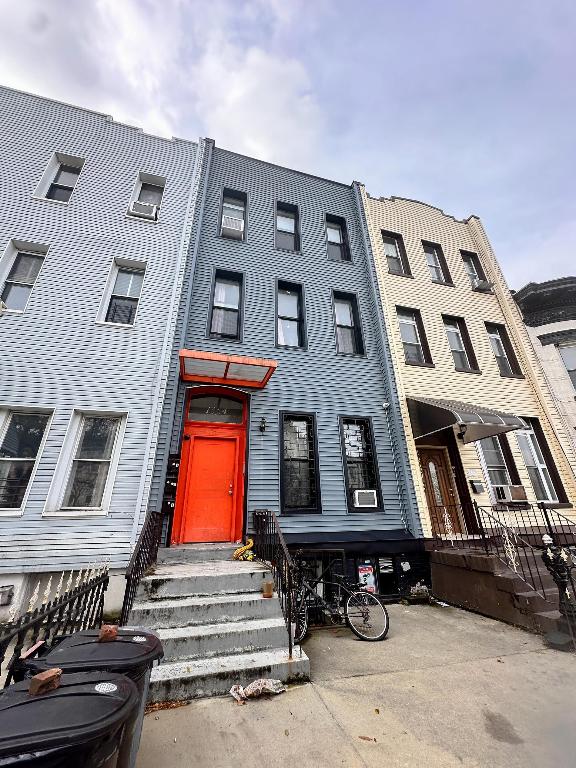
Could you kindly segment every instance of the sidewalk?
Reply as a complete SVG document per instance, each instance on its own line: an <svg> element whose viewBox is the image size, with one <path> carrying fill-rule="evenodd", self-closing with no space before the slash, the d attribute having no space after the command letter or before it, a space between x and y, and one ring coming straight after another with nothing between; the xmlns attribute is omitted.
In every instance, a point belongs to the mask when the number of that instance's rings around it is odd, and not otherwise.
<svg viewBox="0 0 576 768"><path fill-rule="evenodd" d="M346 628L317 629L304 647L311 660L313 684L292 687L287 693L239 706L229 697L197 701L178 709L147 714L137 768L188 768L272 768L290 766L309 768L404 766L484 768L573 768L576 750L575 709L576 656L544 648L542 638L454 608L391 605L391 627L388 639L380 643L360 642Z"/></svg>

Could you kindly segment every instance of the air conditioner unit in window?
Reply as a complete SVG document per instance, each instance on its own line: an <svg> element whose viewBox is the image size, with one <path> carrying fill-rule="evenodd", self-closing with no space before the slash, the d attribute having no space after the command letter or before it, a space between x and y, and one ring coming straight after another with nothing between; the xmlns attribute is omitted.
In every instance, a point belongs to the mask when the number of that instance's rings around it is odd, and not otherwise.
<svg viewBox="0 0 576 768"><path fill-rule="evenodd" d="M244 225L244 220L240 218L232 217L234 216L222 215L222 235L232 238L239 239L243 239Z"/></svg>
<svg viewBox="0 0 576 768"><path fill-rule="evenodd" d="M475 278L473 282L473 286L474 290L478 291L483 292L491 291L495 283L488 282L490 281Z"/></svg>
<svg viewBox="0 0 576 768"><path fill-rule="evenodd" d="M138 201L134 201L131 205L129 210L130 214L142 218L153 220L157 220L157 205Z"/></svg>
<svg viewBox="0 0 576 768"><path fill-rule="evenodd" d="M493 487L498 501L527 501L527 495L524 486L520 485L497 485Z"/></svg>
<svg viewBox="0 0 576 768"><path fill-rule="evenodd" d="M354 493L354 507L377 507L377 494L376 490L355 490Z"/></svg>

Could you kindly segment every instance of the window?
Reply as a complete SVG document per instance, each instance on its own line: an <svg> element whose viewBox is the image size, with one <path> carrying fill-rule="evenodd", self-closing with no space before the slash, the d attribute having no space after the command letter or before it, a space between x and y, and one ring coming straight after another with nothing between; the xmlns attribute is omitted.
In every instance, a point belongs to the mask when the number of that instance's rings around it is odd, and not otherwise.
<svg viewBox="0 0 576 768"><path fill-rule="evenodd" d="M218 395L202 395L191 397L189 402L188 417L188 421L215 422L241 424L243 420L243 405L242 401Z"/></svg>
<svg viewBox="0 0 576 768"><path fill-rule="evenodd" d="M9 413L4 423L4 428L0 430L0 510L19 510L23 505L24 500L39 453L49 419L48 414L19 412L14 411Z"/></svg>
<svg viewBox="0 0 576 768"><path fill-rule="evenodd" d="M4 284L1 295L1 299L9 310L20 312L24 311L43 262L44 256L38 253L29 253L17 251Z"/></svg>
<svg viewBox="0 0 576 768"><path fill-rule="evenodd" d="M330 260L339 262L351 260L346 224L344 218L328 215L327 214L326 219L327 253Z"/></svg>
<svg viewBox="0 0 576 768"><path fill-rule="evenodd" d="M423 241L423 246L432 281L437 283L446 284L453 284L450 276L445 258L442 249L439 245Z"/></svg>
<svg viewBox="0 0 576 768"><path fill-rule="evenodd" d="M276 247L278 248L296 251L300 248L298 212L297 206L283 203L277 203L276 214Z"/></svg>
<svg viewBox="0 0 576 768"><path fill-rule="evenodd" d="M137 180L130 201L128 212L130 216L153 221L157 220L159 213L166 183L166 179L158 175L143 172L139 172Z"/></svg>
<svg viewBox="0 0 576 768"><path fill-rule="evenodd" d="M569 345L562 345L558 347L559 352L574 387L576 390L576 344L571 344Z"/></svg>
<svg viewBox="0 0 576 768"><path fill-rule="evenodd" d="M354 418L344 417L341 422L343 449L345 461L345 473L349 510L365 510L357 503L355 491L372 490L376 492L377 505L380 506L379 482L370 420L366 418Z"/></svg>
<svg viewBox="0 0 576 768"><path fill-rule="evenodd" d="M471 287L475 290L481 290L490 291L491 287L487 280L479 259L478 255L474 253L460 250L465 269L470 281Z"/></svg>
<svg viewBox="0 0 576 768"><path fill-rule="evenodd" d="M488 473L489 481L497 500L501 501L507 498L504 487L513 484L518 484L519 480L515 466L513 462L508 444L504 435L498 435L485 438L479 441Z"/></svg>
<svg viewBox="0 0 576 768"><path fill-rule="evenodd" d="M494 355L496 359L501 376L510 376L521 375L521 370L510 341L506 328L502 325L486 323L486 327Z"/></svg>
<svg viewBox="0 0 576 768"><path fill-rule="evenodd" d="M535 433L531 425L528 429L515 431L518 442L530 479L537 501L558 501L548 468ZM528 419L526 423L530 423Z"/></svg>
<svg viewBox="0 0 576 768"><path fill-rule="evenodd" d="M320 496L315 417L311 414L281 413L282 456L281 467L282 512L320 512Z"/></svg>
<svg viewBox="0 0 576 768"><path fill-rule="evenodd" d="M117 417L84 415L81 421L78 441L74 451L71 469L67 483L62 505L63 509L101 509L121 419Z"/></svg>
<svg viewBox="0 0 576 768"><path fill-rule="evenodd" d="M444 323L456 370L461 371L478 371L478 367L476 359L464 320L462 318L443 316Z"/></svg>
<svg viewBox="0 0 576 768"><path fill-rule="evenodd" d="M303 347L305 343L302 286L281 281L278 283L277 298L277 345L289 347Z"/></svg>
<svg viewBox="0 0 576 768"><path fill-rule="evenodd" d="M334 292L334 307L335 321L337 345L337 349L340 354L364 354L364 349L357 298L354 294L350 294L339 292Z"/></svg>
<svg viewBox="0 0 576 768"><path fill-rule="evenodd" d="M406 363L410 364L425 365L431 365L432 361L422 321L420 311L401 307L397 307L397 314Z"/></svg>
<svg viewBox="0 0 576 768"><path fill-rule="evenodd" d="M105 322L110 323L128 325L134 325L136 313L144 276L144 268L132 268L115 264L114 271L114 281L105 317Z"/></svg>
<svg viewBox="0 0 576 768"><path fill-rule="evenodd" d="M242 292L242 275L234 273L217 270L214 283L210 327L210 336L234 339L240 339L240 319Z"/></svg>
<svg viewBox="0 0 576 768"><path fill-rule="evenodd" d="M45 195L47 199L55 200L61 202L68 202L76 184L83 165L83 160L77 159L75 163L73 158L67 161L57 161L57 163L54 174Z"/></svg>
<svg viewBox="0 0 576 768"><path fill-rule="evenodd" d="M220 234L224 237L237 240L244 240L246 235L246 217L247 197L245 193L235 191L228 189L224 189L223 196Z"/></svg>
<svg viewBox="0 0 576 768"><path fill-rule="evenodd" d="M393 274L411 276L409 264L402 237L394 233L382 231L382 235L384 252L387 262L389 273Z"/></svg>
<svg viewBox="0 0 576 768"><path fill-rule="evenodd" d="M157 184L147 183L141 183L140 190L138 196L138 202L156 206L158 209L160 206L164 190L164 187Z"/></svg>

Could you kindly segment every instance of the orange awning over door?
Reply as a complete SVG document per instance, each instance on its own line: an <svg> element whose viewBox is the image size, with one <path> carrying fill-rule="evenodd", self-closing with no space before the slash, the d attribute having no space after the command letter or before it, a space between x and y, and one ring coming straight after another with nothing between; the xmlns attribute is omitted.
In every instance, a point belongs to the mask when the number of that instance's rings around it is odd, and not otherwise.
<svg viewBox="0 0 576 768"><path fill-rule="evenodd" d="M181 378L185 381L219 384L257 388L264 388L277 367L277 360L265 359L184 349L179 352Z"/></svg>

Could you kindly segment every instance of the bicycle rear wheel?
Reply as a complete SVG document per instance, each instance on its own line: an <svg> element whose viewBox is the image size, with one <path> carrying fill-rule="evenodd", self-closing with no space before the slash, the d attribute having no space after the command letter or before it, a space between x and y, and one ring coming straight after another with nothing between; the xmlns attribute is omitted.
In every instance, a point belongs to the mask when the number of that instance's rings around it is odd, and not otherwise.
<svg viewBox="0 0 576 768"><path fill-rule="evenodd" d="M295 599L295 603L293 611L294 615L295 630L294 631L294 642L298 644L303 640L306 635L308 628L308 608L305 591L303 591L296 594Z"/></svg>
<svg viewBox="0 0 576 768"><path fill-rule="evenodd" d="M368 592L358 591L351 594L346 602L345 612L346 622L354 634L361 639L367 641L377 641L382 640L386 637L389 626L389 618L386 609L377 597Z"/></svg>

